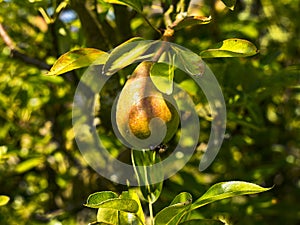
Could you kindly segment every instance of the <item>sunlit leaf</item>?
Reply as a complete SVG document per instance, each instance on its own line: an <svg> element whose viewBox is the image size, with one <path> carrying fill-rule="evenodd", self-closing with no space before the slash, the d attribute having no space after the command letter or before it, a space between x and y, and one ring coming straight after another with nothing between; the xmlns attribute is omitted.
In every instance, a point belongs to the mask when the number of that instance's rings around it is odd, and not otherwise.
<svg viewBox="0 0 300 225"><path fill-rule="evenodd" d="M118 71L119 70L135 62L137 62L141 61L146 58L145 53L153 43L152 41L146 41L141 38L132 38L113 49L113 50L110 54L104 67L103 72L106 75L111 75ZM155 53L153 52L152 52L150 57Z"/></svg>
<svg viewBox="0 0 300 225"><path fill-rule="evenodd" d="M43 157L40 157L36 158L32 158L27 160L20 163L16 166L15 171L18 173L23 173L34 168L43 163L44 159Z"/></svg>
<svg viewBox="0 0 300 225"><path fill-rule="evenodd" d="M182 88L187 91L190 95L195 96L196 96L199 88L197 84L191 79L187 79L183 81L178 85Z"/></svg>
<svg viewBox="0 0 300 225"><path fill-rule="evenodd" d="M55 75L59 75L73 70L76 69L89 66L92 64L103 64L105 63L108 56L108 53L107 53L103 51L91 48L80 48L82 49L73 50L66 53L59 57L50 70L47 74L52 76Z"/></svg>
<svg viewBox="0 0 300 225"><path fill-rule="evenodd" d="M139 183L145 185L140 186L140 189L145 200L145 201L153 203L158 199L161 193L163 185L163 180L164 174L162 168L160 170L154 169L150 166L159 163L161 159L160 158L158 154L154 151L146 151L132 150L132 160L135 172L138 178ZM152 182L154 180L161 180L161 182L156 183Z"/></svg>
<svg viewBox="0 0 300 225"><path fill-rule="evenodd" d="M97 218L97 222L105 224L132 224L129 222L133 222L136 224L144 224L139 221L144 221L140 211L141 207L138 196L135 192L122 192L120 198L116 198L117 194L113 192L106 191L102 192L99 192L89 197L90 203L99 203L95 204L89 205L89 207L98 208ZM103 199L108 199L106 201Z"/></svg>
<svg viewBox="0 0 300 225"><path fill-rule="evenodd" d="M235 39L228 39L221 42L217 44L210 49L202 51L199 55L203 58L208 58L227 57L245 57L254 55L258 53L258 51L255 45L248 41L247 40L239 39L233 38Z"/></svg>
<svg viewBox="0 0 300 225"><path fill-rule="evenodd" d="M176 56L175 60L174 61L174 65L178 68L187 73L191 75L200 76L198 75L203 75L205 66L204 63L198 55L191 51L187 50L184 48L180 46L174 45L172 45L172 54L175 54Z"/></svg>
<svg viewBox="0 0 300 225"><path fill-rule="evenodd" d="M135 215L136 216L138 220L136 221L137 225L141 225L145 224L145 218L144 214L140 200L139 196L138 195L133 189L129 189L129 191L125 191L121 194L120 198L125 199L130 199L134 200L138 204L139 208Z"/></svg>
<svg viewBox="0 0 300 225"><path fill-rule="evenodd" d="M192 210L203 206L212 202L220 200L231 197L242 195L254 194L270 190L272 188L264 188L258 185L251 183L239 181L230 181L228 182L223 182L213 185L206 193L193 203L191 208Z"/></svg>
<svg viewBox="0 0 300 225"><path fill-rule="evenodd" d="M10 198L8 196L4 195L0 195L0 206L4 206L5 205L9 202Z"/></svg>
<svg viewBox="0 0 300 225"><path fill-rule="evenodd" d="M175 202L176 202L180 200L180 198L184 197L183 200L187 197L186 201L175 203L177 204L173 204L165 208L158 213L157 214L155 218L155 225L177 225L185 214L190 210L191 202L191 198L190 200L188 194L181 194L174 199L176 199Z"/></svg>
<svg viewBox="0 0 300 225"><path fill-rule="evenodd" d="M222 0L222 1L229 9L234 10L235 4L236 4L236 0Z"/></svg>
<svg viewBox="0 0 300 225"><path fill-rule="evenodd" d="M152 67L150 72L150 76L152 81L158 90L166 94L171 94L173 90L173 85L174 69L175 71L174 65L167 64L163 63L154 63Z"/></svg>
<svg viewBox="0 0 300 225"><path fill-rule="evenodd" d="M118 225L128 224L137 225L145 225L142 223L141 222L138 217L137 218L135 213L132 213L128 212L120 211L119 214L119 221Z"/></svg>
<svg viewBox="0 0 300 225"><path fill-rule="evenodd" d="M97 214L97 223L95 223L96 225L100 224L107 225L105 224L112 225L117 225L132 224L136 225L140 224L135 215L136 214L115 210L116 209L103 208L99 208Z"/></svg>
<svg viewBox="0 0 300 225"><path fill-rule="evenodd" d="M94 205L97 205L107 200L111 199L118 198L118 196L115 192L109 191L103 191L101 192L97 192L90 195L89 196L87 200L86 206L90 207Z"/></svg>
<svg viewBox="0 0 300 225"><path fill-rule="evenodd" d="M162 42L161 47L165 49L157 60L158 63L153 64L150 73L150 77L157 89L166 94L171 94L173 90L173 81L175 69L177 68L188 74L198 76L203 74L205 69L204 63L200 57L195 53L180 46L173 44L172 45Z"/></svg>
<svg viewBox="0 0 300 225"><path fill-rule="evenodd" d="M105 2L113 4L119 4L129 6L131 7L138 12L141 13L143 9L143 5L141 0L102 0Z"/></svg>
<svg viewBox="0 0 300 225"><path fill-rule="evenodd" d="M192 202L192 197L190 193L186 192L181 192L183 193L178 194L172 201L170 205L174 205L180 203L185 203Z"/></svg>
<svg viewBox="0 0 300 225"><path fill-rule="evenodd" d="M105 208L114 209L120 211L135 213L138 211L139 207L135 200L127 199L122 199L116 198L114 199L110 199L97 204L85 204L85 206L92 208Z"/></svg>
<svg viewBox="0 0 300 225"><path fill-rule="evenodd" d="M118 224L120 214L118 210L107 208L99 208L97 214L97 222L100 222L106 224Z"/></svg>
<svg viewBox="0 0 300 225"><path fill-rule="evenodd" d="M224 225L224 223L218 220L202 219L195 219L193 220L189 220L181 223L178 225Z"/></svg>
<svg viewBox="0 0 300 225"><path fill-rule="evenodd" d="M246 182L236 181L232 181L228 182L222 182L214 185L201 197L193 203L191 205L191 199L188 193L182 193L175 197L174 202L179 202L179 203L170 205L170 206L165 208L158 213L155 218L155 225L161 225L165 224L172 225L179 224L179 223L185 215L191 211L210 203L216 201L231 197L242 195L253 194L263 192L271 189L269 188L263 188L258 185ZM188 201L181 202L180 199L185 200L185 199ZM196 224L193 220L190 224ZM188 222L183 224L189 224Z"/></svg>
<svg viewBox="0 0 300 225"><path fill-rule="evenodd" d="M179 30L186 27L197 25L207 24L211 22L211 17L197 16L186 16L176 22L177 23L172 24L171 28L173 28L175 30Z"/></svg>
<svg viewBox="0 0 300 225"><path fill-rule="evenodd" d="M103 73L107 75L111 75L123 68L135 62L148 61L163 63L169 64L172 67L176 67L187 73L191 75L202 75L204 72L204 63L198 55L178 45L172 45L168 42L156 41L147 41L140 38L133 38L117 47L111 52L103 69ZM170 90L170 86L172 75L172 70L168 70L168 80L169 86L168 90Z"/></svg>

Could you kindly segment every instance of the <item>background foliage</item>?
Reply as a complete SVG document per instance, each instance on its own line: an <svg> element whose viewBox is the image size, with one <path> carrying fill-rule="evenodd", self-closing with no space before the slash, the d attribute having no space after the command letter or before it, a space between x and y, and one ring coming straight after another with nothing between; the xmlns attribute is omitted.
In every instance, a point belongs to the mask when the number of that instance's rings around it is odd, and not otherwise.
<svg viewBox="0 0 300 225"><path fill-rule="evenodd" d="M148 39L154 39L160 37L149 26L141 16L125 6L111 5L100 0L42 1L21 1L8 0L0 2L0 21L4 29L14 42L10 45L2 38L0 42L0 190L0 194L11 197L6 206L0 206L0 224L86 224L97 216L94 211L83 207L87 196L94 191L107 190L119 192L125 188L102 178L91 169L82 158L74 142L71 123L71 109L74 92L82 71L71 72L61 77L46 77L45 73L59 56L69 50L80 47L93 47L106 51L132 37L139 36ZM227 10L221 1L194 1L201 5L199 13L204 16L212 15L213 21L209 24L187 28L177 31L174 42L198 53L227 38L243 38L255 43L261 53L250 58L205 59L214 72L222 88L226 103L228 116L226 137L220 152L212 165L201 174L197 169L204 147L209 135L209 112L201 91L196 88L183 76L177 76L176 81L186 87L196 102L201 124L201 134L196 154L187 166L175 176L165 182L164 189L159 201L154 205L156 212L166 206L179 192L187 191L197 198L214 183L229 180L244 180L269 187L275 185L272 190L255 197L238 197L221 201L205 207L196 212L201 216L212 218L222 218L230 224L280 224L299 225L300 209L298 202L300 195L300 56L300 23L298 17L300 6L299 0L278 1L262 0L238 0L234 11ZM107 134L107 142L112 153L116 155L125 149L116 142L108 124L109 106L103 103L102 108L100 134ZM112 78L103 94L103 102L111 102L122 85L127 71L122 75ZM144 1L144 12L146 16L155 27L162 27L163 22L158 10L147 6L152 1ZM162 1L167 5L168 1Z"/></svg>

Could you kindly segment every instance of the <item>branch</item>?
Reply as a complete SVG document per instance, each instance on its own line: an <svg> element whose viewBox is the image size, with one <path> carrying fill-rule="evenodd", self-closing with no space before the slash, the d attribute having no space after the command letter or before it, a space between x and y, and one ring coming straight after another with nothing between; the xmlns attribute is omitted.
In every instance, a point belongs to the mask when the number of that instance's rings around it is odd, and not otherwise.
<svg viewBox="0 0 300 225"><path fill-rule="evenodd" d="M86 46L96 48L103 50L108 50L112 47L110 41L113 37L110 37L106 32L104 23L100 23L94 10L94 4L93 0L88 0L84 1L80 0L70 0L70 4L73 10L76 11L81 23L81 26L85 35L87 42Z"/></svg>
<svg viewBox="0 0 300 225"><path fill-rule="evenodd" d="M130 26L130 20L131 14L127 7L122 5L113 4L113 10L114 8L116 27L120 29L115 30L119 33L120 38L121 39L117 41L121 42L127 40L133 36L132 33Z"/></svg>
<svg viewBox="0 0 300 225"><path fill-rule="evenodd" d="M51 66L44 62L40 60L29 56L17 50L15 44L5 30L2 24L0 22L0 35L3 40L5 44L10 50L12 58L20 59L22 61L28 64L34 65L35 66L41 69L50 70Z"/></svg>

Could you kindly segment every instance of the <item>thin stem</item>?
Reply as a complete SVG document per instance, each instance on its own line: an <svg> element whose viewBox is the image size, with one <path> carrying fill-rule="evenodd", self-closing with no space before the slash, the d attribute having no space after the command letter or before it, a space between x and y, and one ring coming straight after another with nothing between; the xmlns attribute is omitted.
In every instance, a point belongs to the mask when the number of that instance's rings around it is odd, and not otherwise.
<svg viewBox="0 0 300 225"><path fill-rule="evenodd" d="M179 13L184 13L185 9L185 1L184 0L180 0L180 1L177 6L176 12Z"/></svg>
<svg viewBox="0 0 300 225"><path fill-rule="evenodd" d="M23 53L22 53L16 49L16 45L6 31L3 25L0 22L0 37L4 42L9 49L10 49L11 57L19 59L28 64L34 65L35 66L41 69L49 70L51 66L46 63L45 62L35 58L29 56Z"/></svg>
<svg viewBox="0 0 300 225"><path fill-rule="evenodd" d="M173 11L174 9L173 5L171 5L168 10L164 13L164 20L165 26L167 29L170 25L171 27L172 21L170 15Z"/></svg>
<svg viewBox="0 0 300 225"><path fill-rule="evenodd" d="M15 49L15 45L10 37L5 30L2 24L0 22L0 35L4 42L7 46L11 50Z"/></svg>
<svg viewBox="0 0 300 225"><path fill-rule="evenodd" d="M150 191L150 186L148 178L148 175L147 166L143 165L143 168L145 176L145 183L147 188L150 194L151 189ZM148 150L144 149L142 151L145 158L145 154L147 153L144 153Z"/></svg>
<svg viewBox="0 0 300 225"><path fill-rule="evenodd" d="M144 19L146 22L150 27L161 35L162 34L160 30L154 27L151 23L147 18L145 15L141 14Z"/></svg>
<svg viewBox="0 0 300 225"><path fill-rule="evenodd" d="M149 201L148 207L149 206L150 220L150 225L154 225L153 209L153 205L151 200L149 197L148 201Z"/></svg>

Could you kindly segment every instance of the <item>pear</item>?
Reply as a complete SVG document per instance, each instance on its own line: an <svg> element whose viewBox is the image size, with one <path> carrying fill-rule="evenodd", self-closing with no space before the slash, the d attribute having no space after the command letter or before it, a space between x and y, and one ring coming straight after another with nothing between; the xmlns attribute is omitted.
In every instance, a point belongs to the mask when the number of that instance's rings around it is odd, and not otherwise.
<svg viewBox="0 0 300 225"><path fill-rule="evenodd" d="M133 73L127 81L124 86L121 93L120 93L116 107L116 124L121 135L129 144L132 139L132 135L141 140L144 140L153 135L160 135L162 130L166 130L165 135L162 140L161 143L166 143L173 137L177 130L179 122L179 117L176 108L175 100L171 103L165 100L163 95L155 86L152 82L150 76L150 71L153 64L152 62L141 62L136 68ZM148 147L156 147L151 144L157 145L160 143L154 143L149 142ZM160 122L156 121L152 123L152 119L156 119L155 118L160 120ZM173 97L169 96L168 100ZM150 134L152 130L153 134Z"/></svg>

